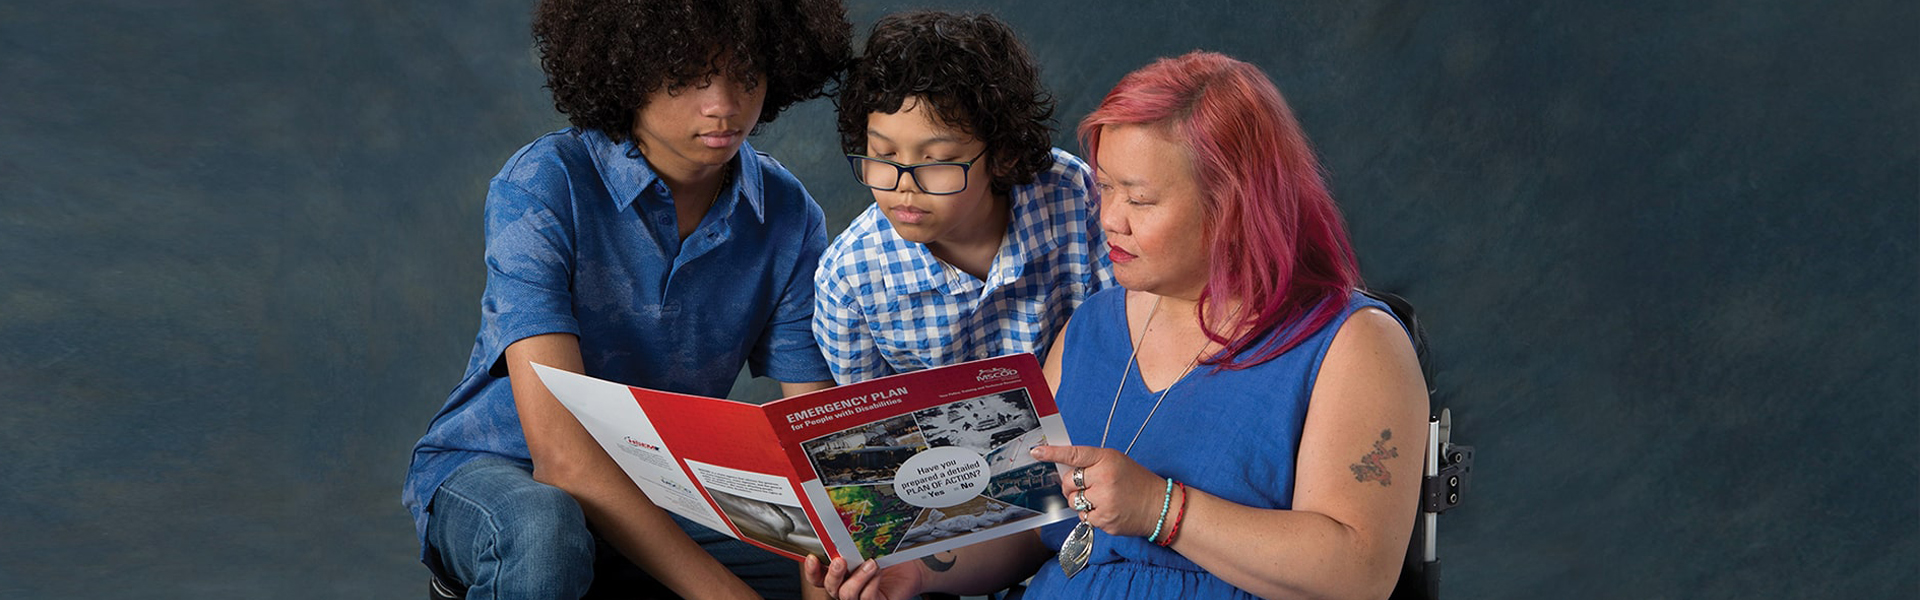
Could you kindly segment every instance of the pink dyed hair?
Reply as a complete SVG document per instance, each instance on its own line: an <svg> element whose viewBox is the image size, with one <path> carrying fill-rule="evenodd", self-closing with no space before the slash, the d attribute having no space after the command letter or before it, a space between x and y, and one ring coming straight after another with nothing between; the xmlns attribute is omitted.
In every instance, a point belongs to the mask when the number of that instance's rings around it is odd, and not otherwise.
<svg viewBox="0 0 1920 600"><path fill-rule="evenodd" d="M1280 92L1256 66L1216 53L1196 51L1176 58L1162 58L1124 77L1077 129L1089 161L1097 168L1101 129L1110 125L1159 125L1187 146L1199 185L1205 190L1206 241L1211 264L1200 300L1201 321L1206 334L1225 349L1204 362L1222 369L1243 369L1277 357L1335 319L1345 308L1348 294L1362 284L1344 222L1325 185L1317 158ZM1248 328L1231 339L1208 325L1207 313L1221 310L1229 299L1238 299L1249 314L1239 320ZM1260 345L1260 339L1280 327L1286 334Z"/></svg>

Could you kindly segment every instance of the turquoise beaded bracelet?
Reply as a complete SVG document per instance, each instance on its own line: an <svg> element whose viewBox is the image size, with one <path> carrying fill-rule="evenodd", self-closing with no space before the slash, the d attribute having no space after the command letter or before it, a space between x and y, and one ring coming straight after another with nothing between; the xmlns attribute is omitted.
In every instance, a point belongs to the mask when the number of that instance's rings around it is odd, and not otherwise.
<svg viewBox="0 0 1920 600"><path fill-rule="evenodd" d="M1169 477L1166 480L1166 486L1163 498L1163 504L1159 519L1153 532L1147 539L1151 542L1158 538L1164 525L1170 506L1171 497L1174 486L1174 480Z"/></svg>

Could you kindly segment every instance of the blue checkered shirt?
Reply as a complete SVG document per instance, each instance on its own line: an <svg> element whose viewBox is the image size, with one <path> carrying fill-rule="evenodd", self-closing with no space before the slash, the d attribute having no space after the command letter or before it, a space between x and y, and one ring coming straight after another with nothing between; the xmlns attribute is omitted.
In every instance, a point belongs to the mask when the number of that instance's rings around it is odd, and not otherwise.
<svg viewBox="0 0 1920 600"><path fill-rule="evenodd" d="M843 384L936 366L1023 352L1043 355L1073 310L1092 293L1114 285L1088 166L1074 155L1054 148L1052 166L1039 174L1033 183L1012 188L1009 229L984 281L937 259L925 245L903 240L875 204L863 212L825 251L815 278L817 296L812 329L836 381Z"/></svg>

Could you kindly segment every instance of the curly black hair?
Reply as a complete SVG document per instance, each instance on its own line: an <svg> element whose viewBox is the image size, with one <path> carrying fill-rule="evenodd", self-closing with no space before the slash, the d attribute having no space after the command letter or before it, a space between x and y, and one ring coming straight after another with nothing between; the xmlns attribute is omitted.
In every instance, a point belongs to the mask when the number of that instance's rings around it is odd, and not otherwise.
<svg viewBox="0 0 1920 600"><path fill-rule="evenodd" d="M993 157L993 192L1005 195L1013 185L1028 184L1053 162L1050 155L1054 98L1042 86L1037 65L1009 25L992 15L921 11L887 15L874 25L861 57L854 59L837 94L838 127L844 152L865 154L869 114L897 112L908 97L920 97L931 103L937 121L985 141Z"/></svg>
<svg viewBox="0 0 1920 600"><path fill-rule="evenodd" d="M840 0L540 0L533 19L533 33L556 108L576 127L597 129L618 143L631 137L636 109L643 108L652 92L694 85L716 76L752 83L766 75L766 98L756 123L769 123L791 104L822 95L850 58L851 28Z"/></svg>

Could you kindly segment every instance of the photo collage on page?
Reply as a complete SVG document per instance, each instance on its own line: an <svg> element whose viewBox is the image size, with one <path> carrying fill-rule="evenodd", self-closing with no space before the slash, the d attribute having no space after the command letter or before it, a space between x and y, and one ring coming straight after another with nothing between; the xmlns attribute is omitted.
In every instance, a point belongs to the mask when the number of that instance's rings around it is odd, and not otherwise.
<svg viewBox="0 0 1920 600"><path fill-rule="evenodd" d="M1051 465L1031 458L1028 448L1047 442L1026 390L1018 389L951 402L816 438L801 444L834 505L865 558L874 558L1044 513L1060 501L1059 483ZM903 464L922 452L942 448L966 449L984 459L990 477L976 495L957 504L935 507L919 506L895 491L896 474Z"/></svg>

